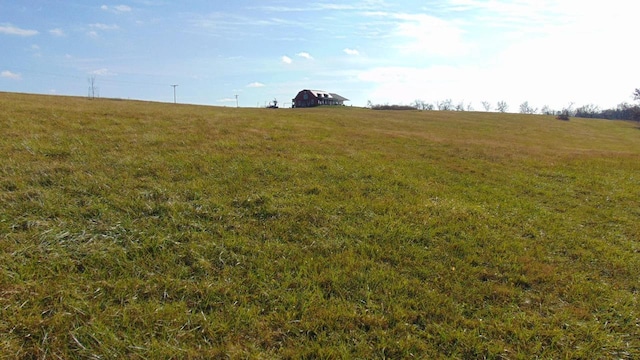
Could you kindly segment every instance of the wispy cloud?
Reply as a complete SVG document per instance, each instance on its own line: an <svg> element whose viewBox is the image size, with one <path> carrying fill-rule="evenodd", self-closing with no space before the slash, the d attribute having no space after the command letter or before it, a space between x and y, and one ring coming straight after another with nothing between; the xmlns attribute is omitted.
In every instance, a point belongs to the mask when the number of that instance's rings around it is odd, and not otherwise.
<svg viewBox="0 0 640 360"><path fill-rule="evenodd" d="M308 60L313 60L314 58L307 52L301 52L297 54L297 56Z"/></svg>
<svg viewBox="0 0 640 360"><path fill-rule="evenodd" d="M261 88L266 86L265 84L258 82L254 82L247 85L248 88Z"/></svg>
<svg viewBox="0 0 640 360"><path fill-rule="evenodd" d="M34 57L41 57L42 55L40 51L41 49L39 45L35 44L34 44L30 47L29 51L30 50Z"/></svg>
<svg viewBox="0 0 640 360"><path fill-rule="evenodd" d="M281 59L282 62L286 64L292 64L293 62L293 61L290 57L286 56L282 56Z"/></svg>
<svg viewBox="0 0 640 360"><path fill-rule="evenodd" d="M63 30L59 28L57 28L49 30L49 34L53 35L51 36L62 37L66 35L64 31Z"/></svg>
<svg viewBox="0 0 640 360"><path fill-rule="evenodd" d="M132 8L126 5L118 5L114 7L116 11L121 12L131 12L132 10Z"/></svg>
<svg viewBox="0 0 640 360"><path fill-rule="evenodd" d="M356 56L360 55L360 53L359 51L355 49L346 48L342 51L346 54L349 55Z"/></svg>
<svg viewBox="0 0 640 360"><path fill-rule="evenodd" d="M88 73L91 75L108 76L112 76L117 74L113 73L106 68L102 68L100 69L94 70Z"/></svg>
<svg viewBox="0 0 640 360"><path fill-rule="evenodd" d="M0 73L0 77L15 80L21 80L22 78L21 74L10 72L12 71L5 70Z"/></svg>
<svg viewBox="0 0 640 360"><path fill-rule="evenodd" d="M118 30L119 28L119 26L114 24L110 25L101 23L96 23L88 25L92 28L93 28L101 30Z"/></svg>
<svg viewBox="0 0 640 360"><path fill-rule="evenodd" d="M577 13L590 4L582 2L579 7L571 2L564 2L552 0L527 1L495 0L491 1L469 0L450 0L440 7L445 11L485 24L489 27L505 29L523 30L535 32L548 31L548 25L565 23L571 17L570 13ZM562 5L572 3L569 9L565 9Z"/></svg>
<svg viewBox="0 0 640 360"><path fill-rule="evenodd" d="M10 24L6 24L4 25L0 25L0 34L13 35L26 37L29 36L33 36L39 34L38 30L33 30L23 29L16 27Z"/></svg>
<svg viewBox="0 0 640 360"><path fill-rule="evenodd" d="M193 27L196 32L221 37L228 37L232 36L236 38L244 36L255 36L256 28L260 28L259 33L264 34L268 33L277 28L308 28L310 24L293 19L285 19L273 17L254 17L229 13L217 12L206 14L189 14L187 20Z"/></svg>
<svg viewBox="0 0 640 360"><path fill-rule="evenodd" d="M364 16L389 19L394 23L391 35L399 39L396 48L406 53L417 55L457 56L466 53L469 49L469 45L464 42L463 35L466 32L454 22L423 13L410 14L406 13L383 12L380 11L376 12L366 12Z"/></svg>
<svg viewBox="0 0 640 360"><path fill-rule="evenodd" d="M252 9L270 12L307 12L330 11L343 11L352 10L354 11L371 10L386 8L387 6L383 0L366 0L351 4L331 3L309 3L304 6L276 6L270 5L254 7L250 8Z"/></svg>
<svg viewBox="0 0 640 360"><path fill-rule="evenodd" d="M133 9L129 6L125 5L121 5L111 6L104 5L100 6L101 10L110 12L115 13L125 13L133 11L131 10Z"/></svg>

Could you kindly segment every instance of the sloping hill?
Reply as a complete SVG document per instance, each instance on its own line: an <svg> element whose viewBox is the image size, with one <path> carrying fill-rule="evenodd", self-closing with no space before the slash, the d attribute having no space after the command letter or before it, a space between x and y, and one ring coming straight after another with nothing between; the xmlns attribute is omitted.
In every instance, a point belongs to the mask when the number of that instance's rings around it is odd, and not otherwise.
<svg viewBox="0 0 640 360"><path fill-rule="evenodd" d="M282 109L242 109L0 93L0 347L8 358L225 358L640 358L640 320L638 298L640 218L640 133L634 123L588 120L557 121L553 117L463 112L391 112L349 108Z"/></svg>

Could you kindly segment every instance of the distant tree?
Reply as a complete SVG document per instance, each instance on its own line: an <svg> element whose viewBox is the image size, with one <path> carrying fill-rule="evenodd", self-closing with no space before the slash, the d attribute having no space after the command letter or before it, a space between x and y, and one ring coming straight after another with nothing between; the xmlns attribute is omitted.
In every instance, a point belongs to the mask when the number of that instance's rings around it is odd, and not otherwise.
<svg viewBox="0 0 640 360"><path fill-rule="evenodd" d="M638 107L637 105L633 107L632 116L632 120L635 120L639 122L640 124L640 107ZM639 101L640 99L640 88L636 88L634 91L633 96L634 96L634 100Z"/></svg>
<svg viewBox="0 0 640 360"><path fill-rule="evenodd" d="M491 110L492 106L490 102L486 101L482 101L482 105L486 112L492 111Z"/></svg>
<svg viewBox="0 0 640 360"><path fill-rule="evenodd" d="M433 110L433 105L426 102L422 100L416 99L412 105L412 106L419 110Z"/></svg>
<svg viewBox="0 0 640 360"><path fill-rule="evenodd" d="M525 114L534 114L537 112L537 108L533 108L533 107L529 105L528 101L524 101L520 106L520 113Z"/></svg>
<svg viewBox="0 0 640 360"><path fill-rule="evenodd" d="M454 109L453 102L451 99L447 99L447 100L436 102L436 107L441 111L450 111Z"/></svg>
<svg viewBox="0 0 640 360"><path fill-rule="evenodd" d="M458 103L455 108L456 111L465 111L465 105L463 100L462 102Z"/></svg>
<svg viewBox="0 0 640 360"><path fill-rule="evenodd" d="M541 110L541 114L546 115L555 115L556 112L547 105L544 105Z"/></svg>
<svg viewBox="0 0 640 360"><path fill-rule="evenodd" d="M633 109L638 107L628 103L624 102L617 105L616 108L603 110L600 114L600 117L607 119L618 120L633 120L634 118L633 116L635 111Z"/></svg>
<svg viewBox="0 0 640 360"><path fill-rule="evenodd" d="M563 117L567 117L572 116L586 118L597 118L613 120L632 120L640 122L640 105L632 104L626 102L622 102L613 108L604 109L600 109L597 105L591 104L584 105L575 109L573 107L574 103L571 103L560 111L558 118ZM634 100L640 101L640 88L636 88L632 94Z"/></svg>
<svg viewBox="0 0 640 360"><path fill-rule="evenodd" d="M415 110L415 106L403 105L391 105L387 104L378 104L372 105L371 109L374 110Z"/></svg>
<svg viewBox="0 0 640 360"><path fill-rule="evenodd" d="M496 106L496 108L499 112L503 113L508 111L509 106L508 105L505 101L499 101Z"/></svg>
<svg viewBox="0 0 640 360"><path fill-rule="evenodd" d="M373 109L373 104L371 100L367 100L367 104L366 107L371 109L372 107Z"/></svg>
<svg viewBox="0 0 640 360"><path fill-rule="evenodd" d="M563 108L562 112L566 111L571 116L575 116L574 102L570 102L567 107Z"/></svg>
<svg viewBox="0 0 640 360"><path fill-rule="evenodd" d="M575 110L575 115L573 116L584 118L594 118L599 117L600 110L598 106L593 104L588 104L580 107Z"/></svg>
<svg viewBox="0 0 640 360"><path fill-rule="evenodd" d="M471 102L467 104L466 110L469 111L474 111L474 109Z"/></svg>

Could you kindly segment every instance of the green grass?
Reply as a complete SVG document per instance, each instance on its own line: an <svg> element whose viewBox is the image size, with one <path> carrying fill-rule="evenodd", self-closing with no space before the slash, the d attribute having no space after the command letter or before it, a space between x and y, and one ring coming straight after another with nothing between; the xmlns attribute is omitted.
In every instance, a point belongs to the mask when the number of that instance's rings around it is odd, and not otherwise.
<svg viewBox="0 0 640 360"><path fill-rule="evenodd" d="M352 108L280 109L239 109L0 93L0 358L358 358L631 359L640 357L640 307L638 300L640 269L640 130L632 123L573 119L567 122L544 116L463 112L381 112Z"/></svg>

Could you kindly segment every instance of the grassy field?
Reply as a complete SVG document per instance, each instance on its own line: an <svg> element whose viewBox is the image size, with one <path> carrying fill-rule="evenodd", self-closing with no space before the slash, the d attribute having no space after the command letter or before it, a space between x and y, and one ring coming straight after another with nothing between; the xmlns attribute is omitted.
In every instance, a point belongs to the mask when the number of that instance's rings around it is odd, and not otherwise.
<svg viewBox="0 0 640 360"><path fill-rule="evenodd" d="M640 359L640 131L634 123L573 119L568 122L545 116L464 112L375 111L353 108L279 109L242 109L0 93L0 358L55 359L277 358Z"/></svg>

